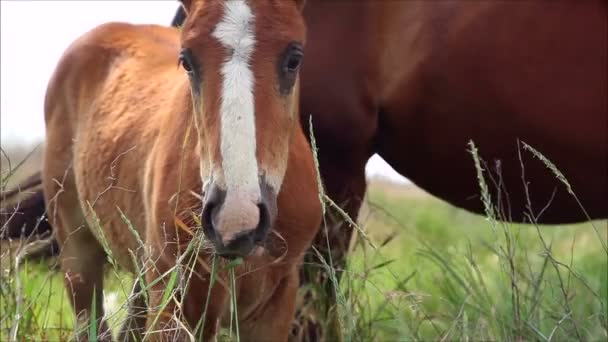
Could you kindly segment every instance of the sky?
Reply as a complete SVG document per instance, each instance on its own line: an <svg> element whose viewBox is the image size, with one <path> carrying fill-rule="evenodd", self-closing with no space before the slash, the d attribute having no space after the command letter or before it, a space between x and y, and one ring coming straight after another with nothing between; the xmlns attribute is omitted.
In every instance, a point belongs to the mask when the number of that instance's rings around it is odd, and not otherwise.
<svg viewBox="0 0 608 342"><path fill-rule="evenodd" d="M122 21L137 24L169 24L178 6L177 0L151 1L107 1L75 1L71 0L59 1L0 0L0 143L20 141L27 143L37 142L44 139L43 104L47 83L61 55L71 42L85 32L100 24L111 21ZM366 173L369 177L383 177L397 182L408 183L409 181L397 173L378 156L374 155L367 164Z"/></svg>

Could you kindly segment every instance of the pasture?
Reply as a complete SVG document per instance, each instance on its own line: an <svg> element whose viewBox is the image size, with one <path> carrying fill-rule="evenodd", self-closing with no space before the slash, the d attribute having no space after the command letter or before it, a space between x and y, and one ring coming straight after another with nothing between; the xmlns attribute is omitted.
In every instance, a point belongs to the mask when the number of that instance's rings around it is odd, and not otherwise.
<svg viewBox="0 0 608 342"><path fill-rule="evenodd" d="M525 340L548 341L605 341L608 336L607 224L605 220L573 225L547 226L502 223L491 216L474 215L440 201L412 185L398 185L380 180L369 180L369 188L358 219L359 230L351 244L352 253L337 292L338 306L330 311L336 313L340 324L339 334L344 341L410 341L449 340L472 341L486 340L503 341ZM40 340L53 341L69 339L73 332L73 317L61 275L55 268L55 260L26 260L17 268L11 258L11 250L4 244L2 250L2 276L0 280L0 340ZM115 334L125 316L125 301L130 291L132 279L127 273L110 265L106 269L105 307ZM30 161L17 173L8 177L7 160L2 161L3 185L12 184L25 175L36 160ZM315 308L302 312L322 324L332 320L317 316ZM227 329L220 340L236 340L239 336ZM24 155L10 152L13 168ZM321 261L312 267L326 267ZM546 177L556 177L549 169ZM487 208L497 208L490 201ZM322 303L324 298L317 298L316 303Z"/></svg>

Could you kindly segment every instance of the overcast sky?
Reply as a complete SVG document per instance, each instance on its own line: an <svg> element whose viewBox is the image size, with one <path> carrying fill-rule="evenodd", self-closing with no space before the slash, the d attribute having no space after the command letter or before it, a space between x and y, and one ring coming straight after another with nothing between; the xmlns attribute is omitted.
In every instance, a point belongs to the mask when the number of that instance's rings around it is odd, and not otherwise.
<svg viewBox="0 0 608 342"><path fill-rule="evenodd" d="M134 23L152 23L169 25L178 4L177 0L153 1L110 1L106 0L100 1L45 1L1 0L0 5L0 92L0 135L1 143L18 140L26 142L36 142L44 139L43 102L47 83L59 58L65 49L73 40L86 31L102 23L112 21L124 21ZM368 175L381 174L398 181L406 180L395 172L380 158L376 156L369 160L367 171Z"/></svg>

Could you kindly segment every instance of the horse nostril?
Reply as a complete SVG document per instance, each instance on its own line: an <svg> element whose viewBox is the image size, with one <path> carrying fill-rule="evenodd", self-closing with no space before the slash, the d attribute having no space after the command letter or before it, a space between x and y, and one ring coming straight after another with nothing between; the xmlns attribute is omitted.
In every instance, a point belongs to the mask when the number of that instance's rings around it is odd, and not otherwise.
<svg viewBox="0 0 608 342"><path fill-rule="evenodd" d="M259 220L258 224L256 228L253 232L253 235L255 243L259 243L264 240L269 229L271 225L271 221L270 212L268 206L263 202L257 205L259 212Z"/></svg>
<svg viewBox="0 0 608 342"><path fill-rule="evenodd" d="M221 209L223 203L224 203L226 195L226 191L220 188L212 182L206 185L204 201L201 217L203 232L207 239L213 242L217 241L219 237L214 222L218 213Z"/></svg>
<svg viewBox="0 0 608 342"><path fill-rule="evenodd" d="M202 225L203 231L207 238L212 241L216 239L215 227L213 225L213 214L217 206L215 202L210 201L205 204L203 208L202 215Z"/></svg>

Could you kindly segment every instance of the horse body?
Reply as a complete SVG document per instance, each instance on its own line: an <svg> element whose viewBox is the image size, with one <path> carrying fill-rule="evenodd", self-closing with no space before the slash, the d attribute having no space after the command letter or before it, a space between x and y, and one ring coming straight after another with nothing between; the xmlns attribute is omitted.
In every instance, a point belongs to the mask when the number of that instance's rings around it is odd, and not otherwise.
<svg viewBox="0 0 608 342"><path fill-rule="evenodd" d="M497 219L514 222L532 222L542 224L564 224L608 217L608 173L607 42L606 3L599 1L576 2L564 1L324 1L308 0L303 12L308 31L305 63L301 75L301 121L306 132L311 115L319 153L320 171L329 196L352 217L357 217L366 189L365 164L376 152L398 172L429 193L457 207L482 215L486 214L469 141L473 141L487 165L482 165L492 201L499 209ZM345 263L352 232L339 216L328 218L330 251L325 249L326 237L318 235L314 247L331 256L338 273ZM568 180L577 199L545 164L523 148L524 142L539 151L556 165ZM303 283L318 281L303 274ZM332 297L331 281L325 291Z"/></svg>
<svg viewBox="0 0 608 342"><path fill-rule="evenodd" d="M156 27L135 28L128 25L108 24L86 34L77 41L66 51L48 88L45 108L48 137L44 164L45 186L51 204L51 199L61 188L55 182L62 184L66 195L75 196L78 205L73 208L82 208L86 212L90 204L98 217L103 218L102 225L109 228L103 232L110 246L127 246L113 250L115 256L126 266L132 261L127 249L137 250L136 237L132 234L123 234L124 224L116 213L116 206L126 212L139 214L129 218L142 239L146 239L146 202L144 194L145 167L150 158L154 156L154 142L161 133L162 124L169 130L182 121L169 119L178 115L163 109L172 108L169 103L142 100L153 97L164 99L159 94L171 94L181 86L165 82L152 82L148 79L136 76L140 73L165 75L159 79L175 79L180 70L175 67L174 60L168 60L178 48L154 40L168 33ZM94 217L90 215L80 215L87 218L88 227L95 227ZM50 220L61 219L61 213L54 213L51 207ZM184 127L177 126L176 135L185 134ZM150 58L164 58L165 61L151 62ZM128 91L133 86L138 92ZM133 46L133 42L140 42L139 46ZM132 109L137 103L137 110ZM158 54L159 47L163 53Z"/></svg>
<svg viewBox="0 0 608 342"><path fill-rule="evenodd" d="M458 11L444 24L449 27L448 32L436 32L434 39L444 43L437 44L421 67L418 99L407 106L400 95L382 105L381 124L378 151L390 163L425 189L461 207L480 213L483 209L476 195L478 188L472 161L466 150L468 140L472 139L480 149L481 156L489 160L488 168L494 169L494 159L501 160L501 176L501 191L508 193L506 218L516 221L526 221L527 201L522 176L523 171L529 185L533 214L537 215L545 205L550 205L541 217L534 218L543 223L579 222L588 219L564 186L542 162L532 160L530 153L523 151L523 169L519 161L517 139L533 146L555 163L567 177L592 218L606 218L608 191L606 180L607 145L606 106L606 22L600 3L592 4L526 2L522 4L503 2L486 2L443 11ZM398 140L402 146L420 146L406 156L395 148Z"/></svg>
<svg viewBox="0 0 608 342"><path fill-rule="evenodd" d="M507 220L526 221L527 203L518 151L518 140L528 143L554 162L567 178L592 219L607 217L608 199L607 169L606 40L605 2L507 2L394 1L326 2L307 1L304 14L308 29L307 59L302 71L301 113L304 124L312 114L318 137L321 165L326 185L339 200L364 196L363 166L372 153L377 153L399 172L430 193L459 207L478 213L483 213L476 173L467 142L472 139L494 171L494 160L500 160L501 190L509 196ZM550 201L549 207L536 219L540 223L562 223L582 221L588 219L563 185L542 162L532 159L529 152L522 151L522 160L535 215Z"/></svg>
<svg viewBox="0 0 608 342"><path fill-rule="evenodd" d="M128 339L131 333L140 334L145 329L159 329L161 338L185 338L173 330L187 324L191 330L204 318L203 338L212 338L228 312L229 294L226 277L221 274L208 299L210 254L203 248L195 266L178 260L199 230L194 217L203 216L207 248L211 246L228 257L244 256L244 264L236 269L240 327L243 338L282 340L287 337L295 309L295 294L298 284L298 264L321 224L321 210L317 192L316 174L309 145L297 122L297 108L291 98L298 95L298 82L280 83L281 93L271 96L257 88L250 94L257 95L264 112L233 111L239 118L216 118L215 105L232 95L218 91L210 75L204 85L197 84L189 65L186 76L178 64L178 58L184 54L183 39L189 39L193 50L191 58L211 58L213 50L199 55L200 43L192 40L209 38L196 27L200 21L192 19L190 31L158 26L111 23L99 26L77 39L63 55L48 86L45 105L47 137L42 179L49 217L61 249L60 259L79 324L86 324L91 316L91 301L95 296L100 336L107 338L108 329L103 319L103 268L108 250L119 265L135 273L144 272L149 294L149 309L140 294L143 284L135 282L128 315L120 339ZM261 197L254 197L257 184L248 183L242 170L250 168L252 160L243 155L226 163L231 152L222 145L214 145L226 134L232 134L235 140L244 138L214 123L228 119L247 120L247 115L256 115L253 128L265 127L247 144L257 143L257 158L252 161L261 173L253 175L261 184ZM218 26L231 33L244 23L220 19L225 7L224 16L263 13L263 9L218 2L184 2L202 16L217 15ZM160 306L168 278L154 283L178 266L181 304L171 301L164 307L155 325L152 320ZM221 66L221 58L214 62L206 59L205 77ZM261 213L247 217L248 201L253 201ZM266 73L264 78L256 77L258 87L275 80ZM290 63L290 77L297 77L297 64ZM234 88L243 87L242 81L232 79ZM232 149L247 152L233 140ZM205 317L204 310L207 299L210 303ZM231 206L243 210L237 214ZM224 78L231 75L224 68ZM206 88L202 95L198 86Z"/></svg>

